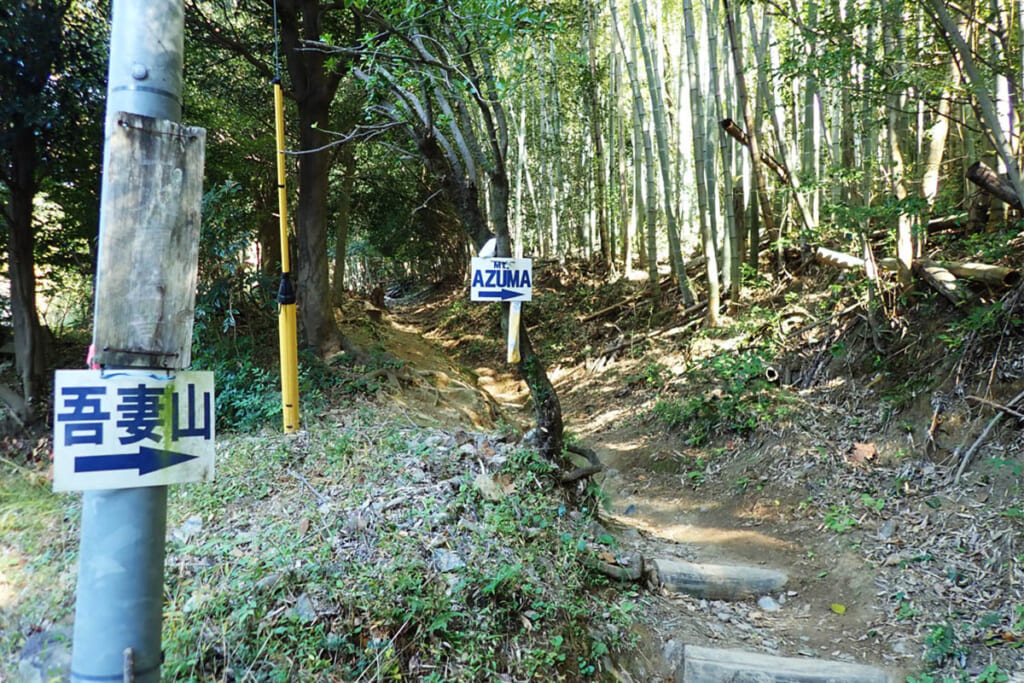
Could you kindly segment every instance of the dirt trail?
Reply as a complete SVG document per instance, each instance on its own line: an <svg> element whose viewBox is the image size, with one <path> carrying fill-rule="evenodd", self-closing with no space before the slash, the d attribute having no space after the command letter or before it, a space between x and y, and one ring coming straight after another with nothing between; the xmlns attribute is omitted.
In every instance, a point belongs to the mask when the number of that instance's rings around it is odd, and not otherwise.
<svg viewBox="0 0 1024 683"><path fill-rule="evenodd" d="M782 570L790 577L782 590L733 601L703 599L654 589L641 591L640 639L635 653L620 665L638 680L669 680L685 645L732 648L775 655L845 661L877 666L897 680L920 672L930 626L949 618L957 577L948 577L950 565L965 559L964 570L974 571L972 555L961 555L965 530L955 527L965 515L948 515L953 508L977 507L972 490L954 491L940 483L945 471L925 460L901 456L860 469L845 460L846 448L862 438L878 440L879 449L899 453L908 432L889 428L871 388L854 382L793 397L800 409L787 423L762 426L746 438L713 435L712 445L693 449L650 415L661 389L645 380L654 357L661 370L678 378L685 362L653 351L644 357L621 356L599 363L553 364L548 372L558 392L568 435L596 451L607 469L597 477L608 503L602 517L622 549L650 559L665 558L707 564L741 565ZM490 395L495 419L524 431L532 425L528 388L497 362L484 361L465 382ZM410 345L425 338L438 348L451 341L431 332L431 316L397 313ZM867 491L885 501L874 513L861 503ZM475 400L468 391L457 396L441 391L442 404ZM836 530L847 513L852 518L849 529ZM457 412L477 413L481 410L463 404ZM981 649L975 668L991 653ZM946 498L945 509L935 509L938 497ZM917 415L904 415L904 424L919 420ZM829 509L843 512L829 523ZM971 540L971 547L983 547L984 540Z"/></svg>
<svg viewBox="0 0 1024 683"><path fill-rule="evenodd" d="M698 563L750 565L780 569L789 575L788 585L770 598L779 604L776 612L758 606L756 597L734 602L707 600L672 594L645 593L644 633L635 659L624 666L654 678L670 675L671 660L682 644L740 648L787 656L810 656L877 665L896 675L911 658L911 646L900 640L884 642L880 634L869 636L884 607L877 603L873 572L863 561L818 530L819 521L795 518L789 513L797 500L763 500L709 486L694 489L678 466L673 439L640 419L641 405L635 397L617 398L622 382L575 367L549 370L562 401L567 430L596 451L607 468L599 481L609 500L603 517L623 548L637 551L647 558L677 558ZM474 367L478 388L487 392L500 412L500 419L521 428L528 427L532 418L528 387L509 373ZM442 389L440 405L461 404L462 413L479 414L468 394L456 396ZM420 337L414 319L405 318L397 338L415 347ZM426 361L421 351L407 355L417 365ZM832 605L841 605L845 612L838 615Z"/></svg>

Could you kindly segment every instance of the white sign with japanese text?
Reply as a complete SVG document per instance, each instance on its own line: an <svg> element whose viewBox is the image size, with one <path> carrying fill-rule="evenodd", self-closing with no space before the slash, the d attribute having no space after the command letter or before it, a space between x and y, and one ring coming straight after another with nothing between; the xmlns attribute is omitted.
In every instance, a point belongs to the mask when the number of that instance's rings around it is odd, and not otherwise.
<svg viewBox="0 0 1024 683"><path fill-rule="evenodd" d="M215 444L214 377L212 372L164 372L153 370L60 370L55 373L54 392L54 490L118 489L213 480Z"/></svg>

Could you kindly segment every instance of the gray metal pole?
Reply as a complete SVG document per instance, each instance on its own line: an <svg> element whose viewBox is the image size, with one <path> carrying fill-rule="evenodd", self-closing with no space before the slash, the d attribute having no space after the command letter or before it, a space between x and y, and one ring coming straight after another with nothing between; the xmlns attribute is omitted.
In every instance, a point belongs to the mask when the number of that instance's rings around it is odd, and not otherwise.
<svg viewBox="0 0 1024 683"><path fill-rule="evenodd" d="M166 531L167 487L84 492L83 496L79 569L73 641L71 681L78 682L115 681L158 682L160 678L164 548ZM184 25L183 0L114 0L107 98L107 129L119 111L179 122L181 113ZM103 238L104 212L101 195L100 250L121 250L125 245L107 244ZM97 274L97 297L102 291L102 272Z"/></svg>

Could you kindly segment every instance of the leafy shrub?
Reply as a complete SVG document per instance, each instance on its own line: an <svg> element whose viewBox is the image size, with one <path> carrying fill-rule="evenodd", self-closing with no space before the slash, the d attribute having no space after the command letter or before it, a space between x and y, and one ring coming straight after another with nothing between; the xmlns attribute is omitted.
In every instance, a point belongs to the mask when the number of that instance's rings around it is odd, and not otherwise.
<svg viewBox="0 0 1024 683"><path fill-rule="evenodd" d="M764 417L782 417L787 411L765 376L768 365L757 352L749 351L742 353L716 356L702 361L688 373L692 385L713 385L715 389L684 399L661 399L655 405L652 412L667 428L683 428L688 443L697 446L707 443L714 435L727 432L743 434L753 431Z"/></svg>

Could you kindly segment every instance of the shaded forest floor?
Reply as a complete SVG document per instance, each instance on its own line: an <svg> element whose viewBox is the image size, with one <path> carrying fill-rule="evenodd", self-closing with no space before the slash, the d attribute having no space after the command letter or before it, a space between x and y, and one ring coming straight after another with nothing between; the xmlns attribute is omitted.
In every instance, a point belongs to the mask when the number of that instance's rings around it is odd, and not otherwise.
<svg viewBox="0 0 1024 683"><path fill-rule="evenodd" d="M873 664L894 675L993 682L1024 674L1024 438L1019 417L1008 413L980 439L995 415L1024 389L1024 288L1006 292L972 291L977 301L961 311L929 292L877 292L881 308L871 309L863 279L794 253L783 276L761 276L744 291L741 305L713 331L682 315L669 292L654 312L640 282L608 279L585 263L535 264L535 299L523 313L560 396L570 438L596 450L607 469L595 478L601 490L564 491L520 443L532 416L526 387L505 365L498 306L468 303L465 291L431 290L389 303L391 312L374 322L355 296L341 313L345 332L370 354L368 365L338 356L314 368L326 377L302 435L285 438L269 428L219 438L217 482L173 488L170 503L164 673L168 680L356 680L605 679L654 681L674 675L684 643ZM5 436L0 495L0 680L23 680L41 643L68 638L73 604L78 497L48 492L48 436ZM621 585L586 570L586 556L633 556L770 567L786 571L790 581L779 591L732 601L685 596L647 582ZM1007 235L1001 262L1019 266L1020 236ZM972 460L955 480L968 450Z"/></svg>

